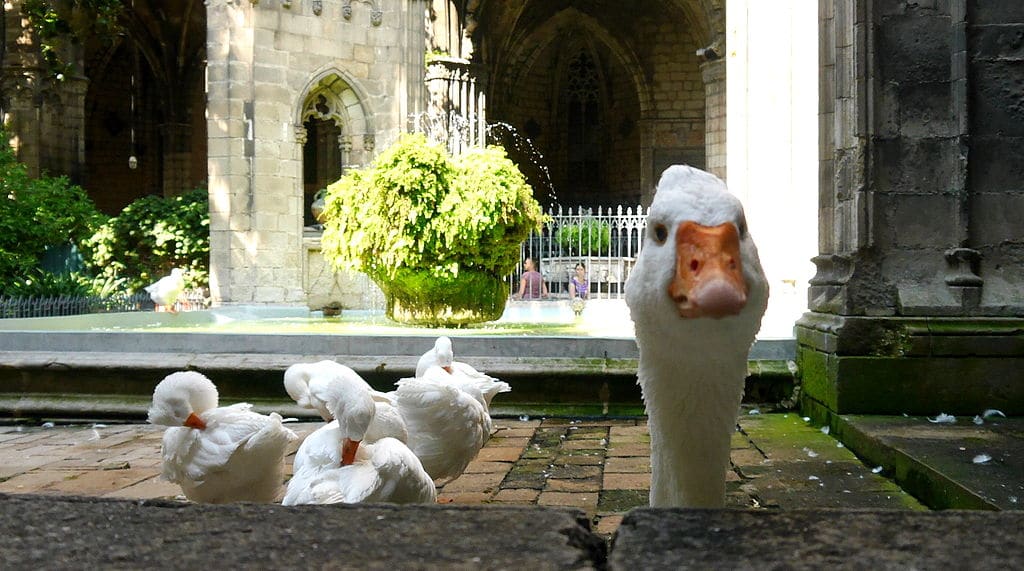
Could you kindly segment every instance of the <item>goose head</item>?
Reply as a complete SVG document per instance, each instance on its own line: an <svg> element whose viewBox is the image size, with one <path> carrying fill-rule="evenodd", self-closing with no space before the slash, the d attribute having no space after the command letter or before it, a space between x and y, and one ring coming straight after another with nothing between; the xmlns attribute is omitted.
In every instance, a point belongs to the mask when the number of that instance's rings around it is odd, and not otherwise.
<svg viewBox="0 0 1024 571"><path fill-rule="evenodd" d="M376 413L376 405L365 381L344 375L336 375L328 377L317 377L310 381L309 386L310 393L325 404L330 414L338 423L342 438L342 465L349 465L355 461L356 453Z"/></svg>
<svg viewBox="0 0 1024 571"><path fill-rule="evenodd" d="M668 168L662 175L649 213L647 230L637 264L627 280L626 299L635 322L655 322L666 325L671 321L708 319L723 320L753 311L766 297L767 286L754 244L748 232L742 205L717 176L687 166L677 165Z"/></svg>
<svg viewBox="0 0 1024 571"><path fill-rule="evenodd" d="M199 415L218 406L218 393L214 384L206 376L194 371L177 372L167 376L155 387L152 404L148 411L148 421L153 424L172 427L183 426L202 430L206 428L206 424Z"/></svg>
<svg viewBox="0 0 1024 571"><path fill-rule="evenodd" d="M436 361L436 365L449 373L452 373L452 366L454 359L453 348L451 339L446 336L441 336L435 341L434 350Z"/></svg>
<svg viewBox="0 0 1024 571"><path fill-rule="evenodd" d="M289 396L301 407L316 410L325 421L330 421L333 417L324 403L314 398L310 391L309 384L312 379L322 375L331 375L333 367L336 363L332 361L326 360L315 363L297 363L288 367L284 374L284 387Z"/></svg>

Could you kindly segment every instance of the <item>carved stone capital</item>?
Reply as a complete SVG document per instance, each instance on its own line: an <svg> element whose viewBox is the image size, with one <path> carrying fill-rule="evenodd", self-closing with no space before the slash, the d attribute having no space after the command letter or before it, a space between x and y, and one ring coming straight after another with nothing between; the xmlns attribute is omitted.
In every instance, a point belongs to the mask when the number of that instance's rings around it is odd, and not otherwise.
<svg viewBox="0 0 1024 571"><path fill-rule="evenodd" d="M947 285L955 287L982 287L984 280L976 272L981 256L977 250L966 248L953 248L945 251L945 259L948 265L945 281Z"/></svg>

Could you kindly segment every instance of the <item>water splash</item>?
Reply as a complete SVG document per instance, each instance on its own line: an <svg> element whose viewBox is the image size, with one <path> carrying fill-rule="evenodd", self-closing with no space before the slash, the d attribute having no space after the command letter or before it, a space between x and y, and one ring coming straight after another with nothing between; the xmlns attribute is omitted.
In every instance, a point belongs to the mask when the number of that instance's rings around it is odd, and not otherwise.
<svg viewBox="0 0 1024 571"><path fill-rule="evenodd" d="M527 178L534 190L536 200L549 208L556 207L558 200L553 181L543 155L536 147L531 139L521 133L512 125L506 122L485 122L479 114L466 115L454 112L425 112L410 115L409 122L410 130L424 134L431 143L444 145L452 155L459 154L470 148L483 146L487 144L501 145Z"/></svg>
<svg viewBox="0 0 1024 571"><path fill-rule="evenodd" d="M503 146L514 161L519 158L529 161L528 169L521 168L530 180L535 183L535 193L537 184L541 185L546 196L542 197L536 196L537 200L550 209L558 205L558 197L548 167L545 163L543 154L539 151L530 139L522 134L513 126L505 122L497 122L487 125L487 143L492 144L499 144Z"/></svg>

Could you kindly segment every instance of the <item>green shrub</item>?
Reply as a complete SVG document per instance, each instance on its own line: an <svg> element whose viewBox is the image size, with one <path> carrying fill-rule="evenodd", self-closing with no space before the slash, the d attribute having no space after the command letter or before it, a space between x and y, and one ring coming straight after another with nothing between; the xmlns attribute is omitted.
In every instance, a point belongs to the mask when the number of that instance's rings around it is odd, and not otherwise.
<svg viewBox="0 0 1024 571"><path fill-rule="evenodd" d="M209 262L209 212L207 191L201 187L178 196L169 198L154 196L143 197L126 206L118 216L112 218L81 246L86 263L95 273L99 280L122 280L128 289L136 291L169 274L171 269L178 267L186 270L186 287L199 287L207 285Z"/></svg>
<svg viewBox="0 0 1024 571"><path fill-rule="evenodd" d="M8 284L2 295L13 297L55 297L59 296L80 297L86 297L96 294L88 279L78 274L63 273L57 274L38 269L34 269L21 276L17 277Z"/></svg>
<svg viewBox="0 0 1024 571"><path fill-rule="evenodd" d="M583 218L579 224L570 224L559 227L555 235L555 241L562 249L574 255L599 255L606 254L610 251L611 233L611 228L608 223L594 218Z"/></svg>
<svg viewBox="0 0 1024 571"><path fill-rule="evenodd" d="M90 236L104 219L84 190L70 183L66 177L54 177L44 176L36 179L29 177L26 166L18 162L13 150L6 143L8 135L0 131L0 172L0 224L0 277L0 295L14 287L15 282L30 279L36 276L40 261L47 248L70 243L79 244Z"/></svg>
<svg viewBox="0 0 1024 571"><path fill-rule="evenodd" d="M354 269L368 274L385 291L390 307L393 300L388 288L401 272L404 280L412 273L424 278L451 279L468 272L480 279L481 275L500 280L518 265L519 244L544 220L541 210L522 174L499 147L472 150L455 158L449 157L441 146L429 144L424 135L405 135L380 155L368 169L351 171L327 189L323 243L324 256L337 267Z"/></svg>

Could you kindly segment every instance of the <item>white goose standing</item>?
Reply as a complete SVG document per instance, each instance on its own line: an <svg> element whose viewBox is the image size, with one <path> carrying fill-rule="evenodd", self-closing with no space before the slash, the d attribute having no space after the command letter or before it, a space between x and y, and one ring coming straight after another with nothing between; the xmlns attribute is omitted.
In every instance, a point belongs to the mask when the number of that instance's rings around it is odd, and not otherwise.
<svg viewBox="0 0 1024 571"><path fill-rule="evenodd" d="M164 431L162 446L162 476L169 481L180 485L186 497L194 502L219 503L239 501L273 502L280 491L283 480L283 459L288 443L296 439L295 433L283 426L281 417L276 413L264 415L253 412L249 403L242 403L218 408L218 393L214 384L199 372L187 371L170 374L156 386L151 407L148 412L148 420L151 424L169 427Z"/></svg>
<svg viewBox="0 0 1024 571"><path fill-rule="evenodd" d="M421 377L405 378L398 381L396 390L386 395L391 398L408 427L410 448L422 462L424 468L432 478L450 481L459 477L490 437L492 426L486 398L475 382L461 379L438 366L431 366L426 369Z"/></svg>
<svg viewBox="0 0 1024 571"><path fill-rule="evenodd" d="M181 268L174 268L168 276L163 277L154 283L143 288L150 296L156 307L157 312L162 307L166 311L176 315L177 312L176 305L178 299L185 289L184 272Z"/></svg>
<svg viewBox="0 0 1024 571"><path fill-rule="evenodd" d="M729 193L723 181L713 175L687 166L670 166L661 177L649 214L642 250L626 284L626 300L634 322L639 353L638 377L649 418L652 461L651 505L655 507L722 507L725 499L725 473L729 466L729 451L747 371L747 357L767 305L768 285L738 199Z"/></svg>

